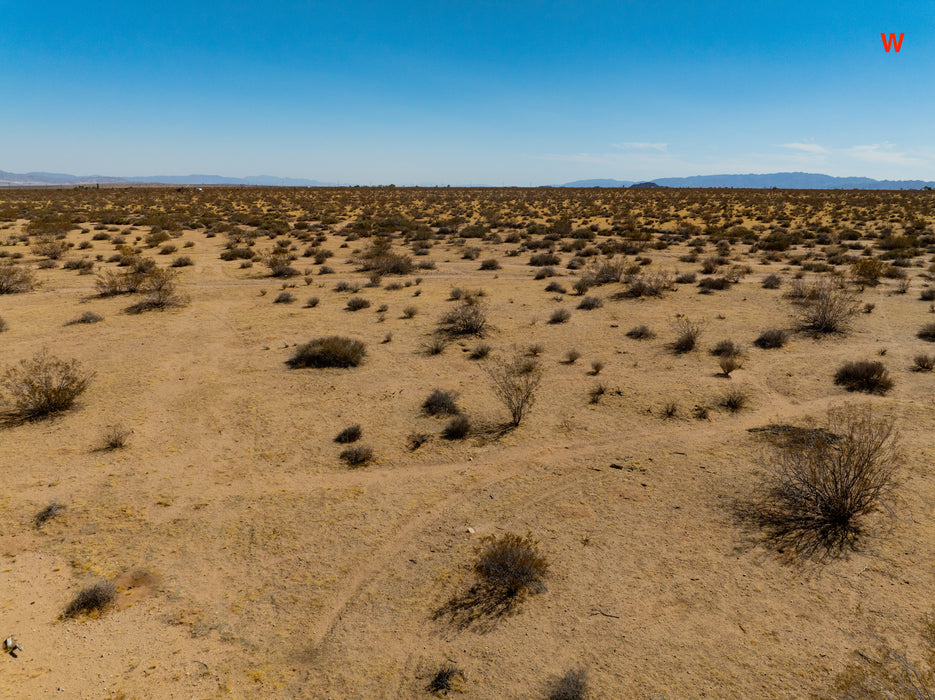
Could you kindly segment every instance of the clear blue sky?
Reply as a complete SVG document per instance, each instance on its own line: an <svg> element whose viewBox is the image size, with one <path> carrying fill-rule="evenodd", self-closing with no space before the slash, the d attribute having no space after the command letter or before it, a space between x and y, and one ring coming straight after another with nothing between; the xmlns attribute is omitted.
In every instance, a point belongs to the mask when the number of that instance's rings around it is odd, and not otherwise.
<svg viewBox="0 0 935 700"><path fill-rule="evenodd" d="M232 176L263 174L347 183L554 184L582 178L647 179L682 175L796 170L884 178L935 178L935 2L757 2L551 1L277 2L58 2L0 0L0 170L115 175L211 173ZM905 33L900 53L884 52L880 32Z"/></svg>

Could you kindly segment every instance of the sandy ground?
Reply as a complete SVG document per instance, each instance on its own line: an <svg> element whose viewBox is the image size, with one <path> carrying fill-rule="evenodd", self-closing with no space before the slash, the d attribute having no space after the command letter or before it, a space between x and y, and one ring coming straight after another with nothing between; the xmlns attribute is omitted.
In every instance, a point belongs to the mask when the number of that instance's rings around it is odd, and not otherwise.
<svg viewBox="0 0 935 700"><path fill-rule="evenodd" d="M743 255L753 271L731 289L701 296L694 285L680 285L660 299L612 300L617 284L592 289L605 305L592 311L575 310L580 297L547 293L525 254L506 256L515 245L472 242L503 269L483 272L451 242L438 242L429 256L438 266L358 291L373 305L355 313L342 310L351 294L332 291L340 279L365 284L338 235L328 236L335 275L294 279L294 304L273 304L281 286L260 263L248 270L217 258L226 240L187 230L174 243L196 263L180 270L188 307L133 316L122 312L130 299L96 297L93 277L60 268L37 271L42 284L34 293L0 296L0 353L6 366L43 350L77 360L96 375L75 409L52 419L0 430L0 555L0 636L13 635L24 651L0 657L0 694L8 697L117 698L421 698L434 670L447 661L463 670L463 698L540 698L566 670L585 667L595 698L827 697L837 674L881 637L916 654L915 639L935 593L932 465L935 375L910 372L913 355L934 349L914 333L934 318L919 297L921 268L910 268L911 292L896 295L894 280L863 291L859 300L876 304L844 338L814 339L797 333L782 350L758 350L751 343L764 328L789 327L791 305L780 290L763 289L759 282L770 271L790 280L794 270ZM867 402L897 421L906 457L895 520L876 523L860 551L822 565L786 564L771 550L751 543L732 516L732 504L755 488L763 443L746 430L776 422L802 425L847 401ZM437 357L422 352L455 286L485 289L495 355L540 342L544 376L537 402L518 430L448 441L438 436L445 421L420 415L420 404L434 387L459 391L459 403L479 426L507 420L479 363L467 357L477 339L453 342ZM531 596L503 619L457 620L436 612L472 585L474 554L484 535L531 532L551 565L544 593ZM369 357L358 368L290 370L285 363L298 343L335 332L365 341ZM833 370L847 359L883 359L897 385L886 397L849 394L832 383ZM64 606L87 584L121 576L116 604L97 616L63 619ZM334 435L355 422L376 454L372 464L351 470L340 461ZM676 313L707 322L698 350L679 356L667 349ZM729 337L747 351L744 367L725 379L708 348ZM647 252L654 269L694 271L684 244ZM729 384L744 388L751 405L735 414L714 406ZM119 423L133 431L123 450L97 450L105 427ZM31 518L53 500L67 508L38 530ZM635 341L625 333L639 323L654 328L656 339ZM103 315L101 323L64 325L85 310ZM432 435L420 449L409 451L406 438L415 431ZM65 257L114 251L107 240ZM589 390L600 381L609 389L598 404L589 403ZM567 324L546 323L559 306L572 310ZM558 281L570 288L577 275L560 265ZM385 284L418 278L422 283L388 291ZM704 421L691 416L694 405L712 406ZM669 401L679 405L676 418L660 415ZM573 365L561 361L571 348L582 354ZM605 363L599 376L589 375L593 359ZM70 241L90 240L90 234L71 231Z"/></svg>

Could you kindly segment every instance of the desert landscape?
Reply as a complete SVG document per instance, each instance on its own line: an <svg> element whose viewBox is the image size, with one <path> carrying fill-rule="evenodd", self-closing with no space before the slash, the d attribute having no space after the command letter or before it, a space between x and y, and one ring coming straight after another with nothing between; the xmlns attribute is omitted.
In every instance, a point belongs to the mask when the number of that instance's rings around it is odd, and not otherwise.
<svg viewBox="0 0 935 700"><path fill-rule="evenodd" d="M7 697L132 698L571 698L934 697L935 487L928 473L935 450L935 198L927 191L328 187L112 187L0 189L0 433L2 564L0 695Z"/></svg>

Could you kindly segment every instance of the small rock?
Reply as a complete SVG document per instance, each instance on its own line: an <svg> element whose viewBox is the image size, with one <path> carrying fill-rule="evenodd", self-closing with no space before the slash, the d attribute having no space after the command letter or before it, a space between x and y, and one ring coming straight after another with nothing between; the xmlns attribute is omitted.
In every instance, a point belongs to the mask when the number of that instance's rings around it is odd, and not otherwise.
<svg viewBox="0 0 935 700"><path fill-rule="evenodd" d="M475 533L475 529L472 527L467 527L467 533L472 534L474 534Z"/></svg>

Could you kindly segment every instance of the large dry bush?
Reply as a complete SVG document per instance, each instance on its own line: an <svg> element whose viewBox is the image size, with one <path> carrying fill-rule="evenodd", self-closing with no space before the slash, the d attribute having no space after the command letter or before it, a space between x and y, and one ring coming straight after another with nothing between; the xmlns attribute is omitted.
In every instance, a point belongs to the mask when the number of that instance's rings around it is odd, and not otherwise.
<svg viewBox="0 0 935 700"><path fill-rule="evenodd" d="M33 290L36 285L35 278L33 274L30 270L19 265L8 263L0 263L0 294L24 293Z"/></svg>
<svg viewBox="0 0 935 700"><path fill-rule="evenodd" d="M45 417L71 408L76 400L86 389L93 375L82 368L76 359L65 361L42 352L30 359L21 361L19 365L7 368L0 378L0 386L3 390L5 402L9 407L7 412L11 417L30 420Z"/></svg>
<svg viewBox="0 0 935 700"><path fill-rule="evenodd" d="M344 368L357 366L362 363L366 355L366 346L362 341L340 336L329 336L316 339L299 346L291 359L287 360L287 364L293 368L311 367L315 368L336 367Z"/></svg>
<svg viewBox="0 0 935 700"><path fill-rule="evenodd" d="M151 310L161 310L174 307L184 306L189 300L178 291L178 276L175 271L164 268L155 268L144 275L138 289L144 296L142 300L127 308L128 313L140 313Z"/></svg>
<svg viewBox="0 0 935 700"><path fill-rule="evenodd" d="M507 408L511 415L511 425L515 427L519 425L534 403L536 394L542 378L542 369L537 359L526 357L524 353L517 351L508 359L494 359L485 369L497 397Z"/></svg>
<svg viewBox="0 0 935 700"><path fill-rule="evenodd" d="M542 581L547 573L549 566L545 558L538 550L538 543L528 535L524 537L511 533L507 533L498 538L491 536L485 538L474 569L481 580L483 586L496 596L511 600L527 594L542 591Z"/></svg>
<svg viewBox="0 0 935 700"><path fill-rule="evenodd" d="M760 527L767 541L783 552L805 558L821 559L855 549L866 531L868 518L874 513L891 510L900 460L897 431L892 420L875 416L869 406L846 405L828 411L826 430L798 430L794 439L774 448L764 459L764 481L756 498L742 507L740 514Z"/></svg>
<svg viewBox="0 0 935 700"><path fill-rule="evenodd" d="M853 316L858 313L859 305L854 295L845 287L831 280L823 279L806 286L801 297L797 299L795 315L798 329L818 334L843 333L848 330Z"/></svg>
<svg viewBox="0 0 935 700"><path fill-rule="evenodd" d="M443 315L439 323L439 331L446 334L455 336L468 335L482 336L486 330L487 320L487 306L475 295L467 295L462 297L455 308Z"/></svg>

